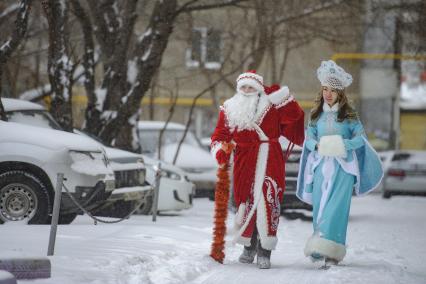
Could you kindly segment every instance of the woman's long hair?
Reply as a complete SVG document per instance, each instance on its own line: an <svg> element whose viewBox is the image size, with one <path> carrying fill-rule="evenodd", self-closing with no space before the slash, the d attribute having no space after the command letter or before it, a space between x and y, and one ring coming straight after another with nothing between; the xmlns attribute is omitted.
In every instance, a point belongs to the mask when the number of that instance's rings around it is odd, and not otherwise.
<svg viewBox="0 0 426 284"><path fill-rule="evenodd" d="M344 90L335 89L338 95L337 97L337 101L339 105L337 120L339 123L346 119L357 120L358 116L356 112L350 105ZM323 89L321 86L321 89L317 96L315 100L315 105L310 114L310 123L315 124L318 119L319 119L320 115L323 111L323 106L324 102L323 95Z"/></svg>

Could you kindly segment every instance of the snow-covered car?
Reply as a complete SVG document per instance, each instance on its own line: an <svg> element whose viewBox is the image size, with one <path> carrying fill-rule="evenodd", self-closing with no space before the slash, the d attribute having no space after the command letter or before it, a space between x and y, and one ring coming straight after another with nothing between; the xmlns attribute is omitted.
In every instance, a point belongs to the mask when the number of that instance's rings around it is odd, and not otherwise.
<svg viewBox="0 0 426 284"><path fill-rule="evenodd" d="M211 147L211 138L209 137L202 137L200 140L200 144L208 151L210 152L211 148L210 145Z"/></svg>
<svg viewBox="0 0 426 284"><path fill-rule="evenodd" d="M31 126L12 122L0 121L0 223L15 221L22 221L32 224L48 224L51 218L54 196L54 189L56 185L58 172L64 174L64 185L78 202L89 209L94 208L103 202L108 198L115 187L114 175L104 151L100 146L89 139L78 135L61 131ZM72 222L79 210L74 204L68 194L62 194L59 222L64 224Z"/></svg>
<svg viewBox="0 0 426 284"><path fill-rule="evenodd" d="M195 185L189 179L184 171L178 167L172 165L161 161L161 175L159 193L158 211L176 211L184 209L188 209L192 207L192 203L195 192ZM147 167L147 182L154 186L155 183L155 170L158 166L159 160L154 159L147 156L143 155L144 160Z"/></svg>
<svg viewBox="0 0 426 284"><path fill-rule="evenodd" d="M204 196L213 197L216 180L216 172L218 165L209 152L202 147L193 133L188 131L181 146L175 165L182 169L187 173L189 180L195 184L196 188L196 192L195 196ZM138 128L140 143L142 149L142 153L150 157L157 158L160 132L164 128L165 122L161 121L139 121ZM166 129L163 134L162 139L162 143L160 156L162 160L170 164L173 164L174 157L180 141L184 134L185 126L179 123L169 122Z"/></svg>
<svg viewBox="0 0 426 284"><path fill-rule="evenodd" d="M124 217L135 210L137 205L140 211L145 214L149 214L151 211L153 200L154 191L153 187L146 182L146 177L147 169L143 159L139 156L133 156L134 154L130 152L109 147L103 146L107 156L111 163L111 168L113 169L116 182L115 184L116 188L102 207L95 209L92 213L99 216L116 217Z"/></svg>
<svg viewBox="0 0 426 284"><path fill-rule="evenodd" d="M178 167L162 162L161 163L162 174L160 182L159 197L157 211L178 211L184 209L192 208L192 199L196 185L189 181L185 172ZM152 188L155 184L155 169L158 165L159 160L153 159L145 155L133 153L131 152L104 146L107 156L112 161L112 165L114 168L114 162L126 165L143 161L143 162L146 167L146 175L145 184ZM147 214L151 213L153 202L153 194L150 194L137 212L140 214ZM81 131L75 130L75 132L92 138L99 143L102 143L97 138Z"/></svg>
<svg viewBox="0 0 426 284"><path fill-rule="evenodd" d="M149 211L152 203L153 188L145 183L146 170L142 158L134 159L130 162L124 162L128 152L104 146L90 137L84 137L102 148L110 162L109 166L113 171L115 179L115 188L110 196L96 207L90 208L91 213L99 216L124 217L134 209L134 206L141 203L145 211ZM63 130L60 126L43 106L33 103L21 100L3 98L2 101L9 121L50 129Z"/></svg>
<svg viewBox="0 0 426 284"><path fill-rule="evenodd" d="M408 151L404 150L400 150L393 152L392 158L384 177L382 194L384 198L389 198L393 195L426 195L426 151L418 151L412 150Z"/></svg>

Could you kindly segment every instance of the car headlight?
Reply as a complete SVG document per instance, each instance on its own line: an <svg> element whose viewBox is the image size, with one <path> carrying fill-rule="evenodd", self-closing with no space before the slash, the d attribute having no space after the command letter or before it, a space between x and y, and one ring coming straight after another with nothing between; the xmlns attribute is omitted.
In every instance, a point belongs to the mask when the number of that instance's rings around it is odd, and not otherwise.
<svg viewBox="0 0 426 284"><path fill-rule="evenodd" d="M181 178L182 177L178 174L172 171L167 170L163 169L161 171L161 175L162 177L166 177L174 180L180 180Z"/></svg>

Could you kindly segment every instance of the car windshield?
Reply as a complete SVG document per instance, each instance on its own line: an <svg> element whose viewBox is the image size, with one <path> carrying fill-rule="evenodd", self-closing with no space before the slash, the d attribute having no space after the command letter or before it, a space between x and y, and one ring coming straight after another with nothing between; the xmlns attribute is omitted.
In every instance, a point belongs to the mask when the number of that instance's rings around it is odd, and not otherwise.
<svg viewBox="0 0 426 284"><path fill-rule="evenodd" d="M9 122L13 122L40 127L58 130L63 130L60 125L56 122L49 112L42 110L23 110L19 111L11 111L6 113Z"/></svg>
<svg viewBox="0 0 426 284"><path fill-rule="evenodd" d="M139 131L139 137L143 153L154 153L157 151L160 132L160 129L144 129ZM184 129L169 129L164 132L162 139L162 145L166 145L175 144L179 143L184 133ZM188 131L183 143L199 147L201 147L196 137L192 132Z"/></svg>

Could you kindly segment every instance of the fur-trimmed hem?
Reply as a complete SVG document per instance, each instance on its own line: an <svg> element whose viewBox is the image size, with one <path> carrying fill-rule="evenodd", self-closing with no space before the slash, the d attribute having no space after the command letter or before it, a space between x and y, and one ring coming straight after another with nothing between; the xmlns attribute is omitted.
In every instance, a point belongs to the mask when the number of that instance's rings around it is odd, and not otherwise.
<svg viewBox="0 0 426 284"><path fill-rule="evenodd" d="M234 219L234 226L239 230L244 223L244 217L246 209L246 205L245 203L241 203L239 206Z"/></svg>
<svg viewBox="0 0 426 284"><path fill-rule="evenodd" d="M289 89L287 86L283 86L278 90L268 95L268 98L271 103L275 105L277 105L281 103L286 100L289 96Z"/></svg>
<svg viewBox="0 0 426 284"><path fill-rule="evenodd" d="M246 246L250 246L251 244L251 238L249 238L240 236L234 239L234 243L236 243Z"/></svg>
<svg viewBox="0 0 426 284"><path fill-rule="evenodd" d="M269 250L274 250L276 247L278 240L276 236L269 236L268 233L268 223L266 206L265 201L263 194L259 202L258 209L257 207L256 223L260 240L260 241L262 248Z"/></svg>
<svg viewBox="0 0 426 284"><path fill-rule="evenodd" d="M326 257L334 259L338 261L342 261L346 253L346 247L343 245L327 239L322 238L316 235L309 238L306 244L304 251L305 256L309 256L314 253L318 253Z"/></svg>

